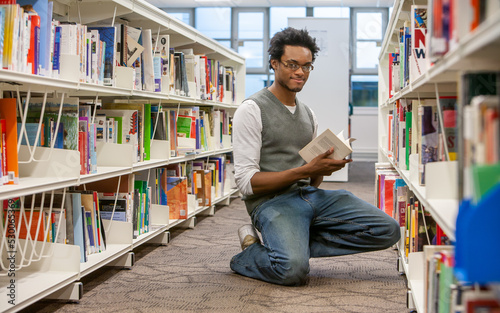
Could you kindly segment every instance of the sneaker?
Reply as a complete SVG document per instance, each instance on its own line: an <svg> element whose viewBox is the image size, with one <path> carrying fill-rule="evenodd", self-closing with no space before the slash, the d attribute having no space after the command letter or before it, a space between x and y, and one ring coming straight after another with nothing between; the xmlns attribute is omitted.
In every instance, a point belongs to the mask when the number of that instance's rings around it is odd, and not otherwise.
<svg viewBox="0 0 500 313"><path fill-rule="evenodd" d="M242 250L244 250L251 245L255 243L260 243L260 240L256 231L252 224L248 224L241 226L238 230L238 235L239 237Z"/></svg>

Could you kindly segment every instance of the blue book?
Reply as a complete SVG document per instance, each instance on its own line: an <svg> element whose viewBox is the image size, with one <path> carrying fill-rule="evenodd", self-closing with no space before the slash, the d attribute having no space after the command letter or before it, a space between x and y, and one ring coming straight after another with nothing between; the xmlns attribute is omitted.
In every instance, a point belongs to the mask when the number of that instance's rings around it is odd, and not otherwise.
<svg viewBox="0 0 500 313"><path fill-rule="evenodd" d="M73 231L74 245L80 246L80 263L85 263L87 260L87 255L85 241L85 234L86 228L85 230L84 215L84 210L81 203L81 194L77 193L69 193L66 195L70 201L73 214L72 213L73 219Z"/></svg>
<svg viewBox="0 0 500 313"><path fill-rule="evenodd" d="M90 165L89 169L89 173L97 173L97 158L96 137L96 133L97 131L95 122L91 124L89 124L89 148L88 146L89 154L89 165Z"/></svg>
<svg viewBox="0 0 500 313"><path fill-rule="evenodd" d="M161 205L168 205L167 202L167 180L167 169L165 168L159 168L158 171L158 188L157 186L158 192L158 204Z"/></svg>
<svg viewBox="0 0 500 313"><path fill-rule="evenodd" d="M38 129L39 123L25 123L26 134L24 132L21 133L22 123L18 123L17 132L18 130L18 140L21 139L21 144L24 145L28 145L28 141L30 146L41 146L41 138L43 133L41 132L39 136L38 140L35 145L35 142ZM26 135L27 135L28 140L26 139Z"/></svg>
<svg viewBox="0 0 500 313"><path fill-rule="evenodd" d="M85 224L87 228L87 233L89 240L89 246L91 247L91 251L93 248L95 251L96 244L95 246L94 235L94 231L92 225L92 214L90 211L86 211L84 212L85 216Z"/></svg>
<svg viewBox="0 0 500 313"><path fill-rule="evenodd" d="M61 26L57 26L55 27L54 38L54 42L53 63L53 76L57 78L60 73L60 50L61 30L62 30Z"/></svg>
<svg viewBox="0 0 500 313"><path fill-rule="evenodd" d="M99 27L87 27L88 31L95 30L99 32L99 39L105 43L104 64L103 82L105 86L114 86L114 72L116 61L116 46L117 48L116 36L117 34L116 27L108 26L103 26Z"/></svg>
<svg viewBox="0 0 500 313"><path fill-rule="evenodd" d="M51 26L52 20L53 3L46 0L17 0L17 4L21 6L26 5L32 5L34 9L40 17L40 44L39 63L42 70L41 74L45 76L52 70L50 68L49 70L50 58Z"/></svg>

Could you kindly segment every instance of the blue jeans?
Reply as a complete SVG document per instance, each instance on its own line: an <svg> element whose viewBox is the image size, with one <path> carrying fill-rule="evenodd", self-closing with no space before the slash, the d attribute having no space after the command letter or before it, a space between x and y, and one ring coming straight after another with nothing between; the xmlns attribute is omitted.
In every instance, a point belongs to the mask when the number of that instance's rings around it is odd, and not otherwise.
<svg viewBox="0 0 500 313"><path fill-rule="evenodd" d="M384 212L376 207L356 197L350 192L343 190L322 190L309 185L275 197L256 207L251 213L252 223L261 233L263 240L262 244L253 244L232 258L230 265L232 270L242 275L272 283L283 285L302 285L309 271L309 259L316 257L338 256L378 250L389 248L400 239L400 228L398 223Z"/></svg>

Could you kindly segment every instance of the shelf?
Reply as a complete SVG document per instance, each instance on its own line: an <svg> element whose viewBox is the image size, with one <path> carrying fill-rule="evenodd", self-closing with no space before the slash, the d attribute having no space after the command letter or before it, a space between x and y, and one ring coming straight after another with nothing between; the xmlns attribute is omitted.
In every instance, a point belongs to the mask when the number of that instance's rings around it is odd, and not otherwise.
<svg viewBox="0 0 500 313"><path fill-rule="evenodd" d="M102 23L111 25L113 16L116 8L116 22L118 23L123 19L131 25L139 25L145 28L150 28L155 35L159 29L162 34L169 34L171 37L171 47L176 47L188 46L194 49L194 53L209 54L215 58L237 65L241 65L245 63L245 59L234 51L228 48L222 46L216 41L207 37L197 30L172 17L162 10L144 1L124 0L103 1L97 0L91 0L80 3L78 6L74 5L69 6L70 20L75 21L81 16L81 20L83 24ZM65 1L59 1L61 4Z"/></svg>
<svg viewBox="0 0 500 313"><path fill-rule="evenodd" d="M7 295L11 277L5 276L0 277L0 295L4 300L0 306L0 312L19 311L78 281L83 277L105 266L128 266L131 260L130 255L135 248L149 241L165 243L168 238L161 235L184 221L168 221L168 212L157 220L160 225L151 225L149 232L133 239L132 223L103 220L102 226L106 233L106 248L103 252L87 255L87 262L80 264L80 246L39 242L35 248L45 247L43 257L30 259L30 253L24 254L28 260L23 260L18 252L19 261L30 265L16 270L16 306L9 307ZM80 175L79 151L59 149L37 148L35 157L26 147L20 146L20 160L29 159L45 160L20 165L19 185L0 185L0 200L46 192L84 185L177 163L186 162L231 152L229 136L224 136L223 144L227 148L170 158L169 142L153 140L151 146L151 159L143 162L134 162L132 145L98 144L97 173ZM204 54L226 66L234 67L238 88L234 96L236 104L244 100L245 58L237 53L148 3L141 0L90 0L86 1L56 0L53 7L54 17L87 25L107 25L123 23L152 30L153 36L159 33L169 35L171 48L192 48L195 54ZM22 73L0 69L0 87L5 91L30 92L32 97L49 94L100 100L104 103L108 101L149 102L167 107L200 106L237 110L238 105L211 100L205 100L169 94L99 85ZM224 196L213 200L212 205L198 208L190 214L189 219L208 210L211 215L216 204L229 204L228 199L238 191L233 189ZM3 255L5 263L5 249Z"/></svg>
<svg viewBox="0 0 500 313"><path fill-rule="evenodd" d="M24 264L31 263L31 265L23 269L14 271L15 276L4 276L0 277L0 296L5 300L0 302L0 312L12 312L17 311L47 296L53 292L79 279L79 247L71 245L45 243L42 253L40 247L36 248L39 258L28 248L25 255L31 258L23 260L22 255L19 251L11 255L16 260L16 264L23 262ZM15 284L16 306L12 307L8 302L8 288L11 284ZM17 250L24 249L26 241L21 239L17 244L22 248ZM15 282L10 282L12 278Z"/></svg>
<svg viewBox="0 0 500 313"><path fill-rule="evenodd" d="M408 262L405 262L405 256L404 249L399 249L399 252L405 275L406 273L408 284L408 288L411 292L413 303L417 312L424 312L425 300L425 296L424 292L425 288L424 276L423 272L424 266L424 252L418 252L410 253L408 257Z"/></svg>
<svg viewBox="0 0 500 313"><path fill-rule="evenodd" d="M137 247L143 244L157 236L162 233L168 230L168 225L151 225L151 230L148 232L140 235L135 239L133 239L132 248L132 249Z"/></svg>
<svg viewBox="0 0 500 313"><path fill-rule="evenodd" d="M24 272L16 273L16 306L12 306L7 302L9 298L7 293L9 284L8 281L9 277L4 277L0 278L0 286L3 292L0 292L0 297L5 300L0 303L0 312L16 312L46 297L55 291L66 286L71 283L78 280L79 276L78 272L71 273L69 272L56 271L44 272Z"/></svg>
<svg viewBox="0 0 500 313"><path fill-rule="evenodd" d="M52 190L60 189L70 187L78 184L78 177L70 178L64 178L50 177L48 178L20 178L20 181L18 185L6 185L0 186L0 200L12 198L29 195L40 192L48 192Z"/></svg>
<svg viewBox="0 0 500 313"><path fill-rule="evenodd" d="M238 108L238 104L231 104L210 100L206 100L155 92L150 92L139 90L131 90L108 86L77 82L54 78L35 75L0 69L0 84L4 90L9 90L30 91L33 93L41 93L57 91L59 93L66 93L66 96L92 98L98 97L133 98L137 101L161 102L167 106L167 104L173 104L207 106L234 109Z"/></svg>
<svg viewBox="0 0 500 313"><path fill-rule="evenodd" d="M81 263L81 268L80 272L81 278L104 266L127 253L131 251L131 244L108 244L105 251L98 253L87 255L88 259L86 263Z"/></svg>
<svg viewBox="0 0 500 313"><path fill-rule="evenodd" d="M395 94L392 98L386 100L379 107L384 107L398 99L405 98L410 98L414 99L427 97L432 98L436 98L435 84L438 84L438 88L440 96L446 96L455 95L458 90L458 84L459 78L462 72L473 71L491 71L500 70L500 60L497 56L500 45L500 11L492 15L485 21L474 31L464 36L460 41L456 48L450 51L431 66L428 71ZM387 38L383 43L380 55L379 60L385 58L389 47L390 42ZM390 27L394 27L392 19L401 11L402 3L395 3L392 17Z"/></svg>
<svg viewBox="0 0 500 313"><path fill-rule="evenodd" d="M458 199L428 199L426 192L426 187L419 185L417 179L418 175L411 174L410 171L400 169L395 163L393 159L387 156L387 151L383 150L382 152L391 164L396 170L416 196L427 211L430 212L434 219L440 226L451 241L455 242L455 224L459 206Z"/></svg>
<svg viewBox="0 0 500 313"><path fill-rule="evenodd" d="M191 161L196 159L208 157L231 152L232 148L219 149L221 150L210 151L179 157L173 157L168 160L163 160L157 159L136 163L131 167L120 167L98 166L98 173L82 175L78 177L43 177L39 178L33 177L21 177L19 185L4 185L0 186L0 200L5 199L33 194L35 193L48 192L52 190L61 189L93 182L115 177L130 174L130 173L164 166L171 164Z"/></svg>

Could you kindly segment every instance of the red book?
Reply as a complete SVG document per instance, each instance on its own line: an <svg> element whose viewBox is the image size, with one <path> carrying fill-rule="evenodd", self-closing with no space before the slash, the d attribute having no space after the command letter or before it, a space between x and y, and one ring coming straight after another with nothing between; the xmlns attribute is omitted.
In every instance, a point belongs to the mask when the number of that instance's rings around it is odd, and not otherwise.
<svg viewBox="0 0 500 313"><path fill-rule="evenodd" d="M0 134L1 154L2 158L1 159L1 165L0 163L2 175L0 179L2 185L8 183L7 166L6 142L6 120L1 118L0 123Z"/></svg>
<svg viewBox="0 0 500 313"><path fill-rule="evenodd" d="M8 176L8 184L19 184L19 168L18 163L17 140L17 124L16 109L17 107L15 98L5 98L0 100L0 119L5 119L5 154L7 162L6 166L7 170L4 174L4 176L6 172Z"/></svg>
<svg viewBox="0 0 500 313"><path fill-rule="evenodd" d="M31 27L30 46L28 51L28 55L27 59L28 65L31 69L31 74L38 74L39 57L40 49L40 27L41 23L40 16L35 14L31 14L30 17Z"/></svg>
<svg viewBox="0 0 500 313"><path fill-rule="evenodd" d="M86 151L87 147L87 133L83 132L79 132L78 149L80 153L80 163L81 167L80 172L81 175L87 174L87 160L86 155L87 155Z"/></svg>

